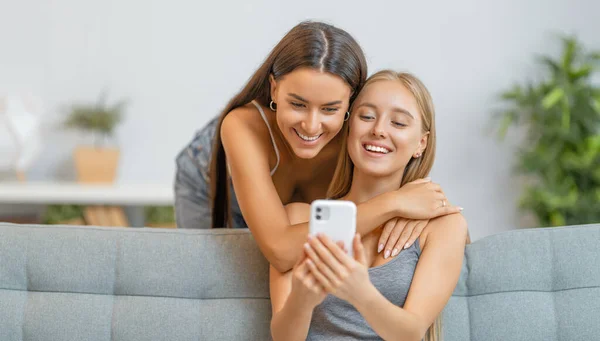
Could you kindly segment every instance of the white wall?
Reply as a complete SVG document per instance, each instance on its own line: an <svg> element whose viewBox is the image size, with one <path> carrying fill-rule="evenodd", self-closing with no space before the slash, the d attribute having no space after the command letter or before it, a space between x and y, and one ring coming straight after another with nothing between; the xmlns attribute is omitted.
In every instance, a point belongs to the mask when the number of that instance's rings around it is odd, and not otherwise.
<svg viewBox="0 0 600 341"><path fill-rule="evenodd" d="M409 70L420 76L432 91L436 105L439 137L438 156L432 175L434 181L441 183L452 202L464 206L473 239L515 227L518 219L515 204L519 189L509 172L513 154L507 147L491 138L486 128L493 110L498 107L495 95L514 81L533 76L537 72L531 60L535 53L555 52L558 48L551 39L553 32L577 33L588 46L600 47L599 2L594 0L412 1L335 2L308 0L293 2L271 1L222 1L94 0L0 0L0 94L29 92L42 97L47 104L49 119L46 150L29 175L29 179L51 179L68 166L71 149L77 142L73 134L56 129L60 109L71 102L93 100L106 87L114 97L128 97L132 103L126 120L117 133L123 153L119 179L123 183L171 183L174 172L174 157L198 128L215 115L242 85L282 35L300 20L311 18L325 20L345 29L355 36L367 54L370 70L389 68Z"/></svg>

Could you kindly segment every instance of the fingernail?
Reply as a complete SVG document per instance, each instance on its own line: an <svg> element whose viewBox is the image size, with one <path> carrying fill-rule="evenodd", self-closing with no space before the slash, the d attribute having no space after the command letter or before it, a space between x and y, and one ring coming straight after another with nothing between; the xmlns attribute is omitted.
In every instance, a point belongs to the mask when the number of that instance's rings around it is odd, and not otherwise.
<svg viewBox="0 0 600 341"><path fill-rule="evenodd" d="M463 211L463 207L459 207L459 211Z"/></svg>
<svg viewBox="0 0 600 341"><path fill-rule="evenodd" d="M309 248L310 250L310 245L307 243L305 243L304 246L304 248L308 250Z"/></svg>
<svg viewBox="0 0 600 341"><path fill-rule="evenodd" d="M404 245L404 249L406 249L410 247L411 245L411 243L407 243Z"/></svg>
<svg viewBox="0 0 600 341"><path fill-rule="evenodd" d="M397 255L399 251L398 250L397 248L394 248L391 254L392 256L393 257Z"/></svg>
<svg viewBox="0 0 600 341"><path fill-rule="evenodd" d="M383 249L384 247L384 244L379 244L378 251L376 252L380 253Z"/></svg>
<svg viewBox="0 0 600 341"><path fill-rule="evenodd" d="M314 237L312 235L308 235L308 238L306 239L310 240Z"/></svg>
<svg viewBox="0 0 600 341"><path fill-rule="evenodd" d="M390 250L386 250L384 255L384 259L387 259L388 258L390 254Z"/></svg>

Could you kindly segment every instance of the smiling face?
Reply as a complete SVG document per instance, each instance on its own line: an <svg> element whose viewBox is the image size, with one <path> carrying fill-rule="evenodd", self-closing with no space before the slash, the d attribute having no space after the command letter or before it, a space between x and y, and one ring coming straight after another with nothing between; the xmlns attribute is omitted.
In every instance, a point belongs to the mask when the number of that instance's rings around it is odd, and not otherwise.
<svg viewBox="0 0 600 341"><path fill-rule="evenodd" d="M427 146L428 133L423 131L423 118L416 100L412 93L398 80L380 80L365 86L354 103L353 112L351 113L349 134L347 142L348 152L356 170L374 176L402 176L407 165L411 159L420 156Z"/></svg>
<svg viewBox="0 0 600 341"><path fill-rule="evenodd" d="M277 107L276 112L277 124L283 136L288 143L294 154L301 158L306 159L314 158L339 132L343 126L345 113L348 109L351 93L351 87L339 77L332 74L309 68L299 68L276 80L271 77L271 98Z"/></svg>

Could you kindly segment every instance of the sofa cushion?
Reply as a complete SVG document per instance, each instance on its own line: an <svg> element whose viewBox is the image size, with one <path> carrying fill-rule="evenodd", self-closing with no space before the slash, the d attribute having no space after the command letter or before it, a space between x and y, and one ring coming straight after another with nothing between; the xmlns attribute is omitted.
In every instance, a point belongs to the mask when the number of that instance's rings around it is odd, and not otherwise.
<svg viewBox="0 0 600 341"><path fill-rule="evenodd" d="M0 224L0 340L191 340L210 339L263 340L269 338L270 304L268 297L268 264L247 230L176 230L168 229L77 227Z"/></svg>
<svg viewBox="0 0 600 341"><path fill-rule="evenodd" d="M557 228L512 230L481 239L467 246L461 277L452 297L444 312L443 323L446 340L587 340L598 339L600 334L600 259L600 224Z"/></svg>
<svg viewBox="0 0 600 341"><path fill-rule="evenodd" d="M0 223L0 340L112 340L268 340L271 311L268 295L268 265L247 229L186 230L135 228L111 228L17 225ZM446 341L489 340L594 340L600 332L600 225L588 225L557 228L514 230L483 238L467 246L459 283L444 311L443 326Z"/></svg>

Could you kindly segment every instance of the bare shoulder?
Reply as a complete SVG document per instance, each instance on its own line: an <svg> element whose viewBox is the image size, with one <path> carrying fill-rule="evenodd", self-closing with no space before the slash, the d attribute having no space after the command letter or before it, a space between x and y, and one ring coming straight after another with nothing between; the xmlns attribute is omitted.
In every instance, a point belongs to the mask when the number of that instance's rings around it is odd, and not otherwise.
<svg viewBox="0 0 600 341"><path fill-rule="evenodd" d="M455 213L431 219L423 231L421 241L421 246L424 247L427 243L427 239L443 239L449 241L455 240L459 242L463 242L467 240L468 234L468 227L467 222L463 215L459 213Z"/></svg>
<svg viewBox="0 0 600 341"><path fill-rule="evenodd" d="M267 157L269 161L272 158L271 153L272 149L269 131L256 107L251 103L245 105L232 110L224 119L221 126L221 136L225 150L229 153L232 148L239 149L247 151L252 149L263 157Z"/></svg>
<svg viewBox="0 0 600 341"><path fill-rule="evenodd" d="M286 204L285 209L289 220L292 225L296 224L308 222L310 218L310 205L306 203L295 202L295 203Z"/></svg>
<svg viewBox="0 0 600 341"><path fill-rule="evenodd" d="M221 134L225 131L231 131L235 132L242 128L244 131L253 132L260 136L262 133L268 132L260 114L254 104L249 103L233 110L227 114L223 121L221 129Z"/></svg>

